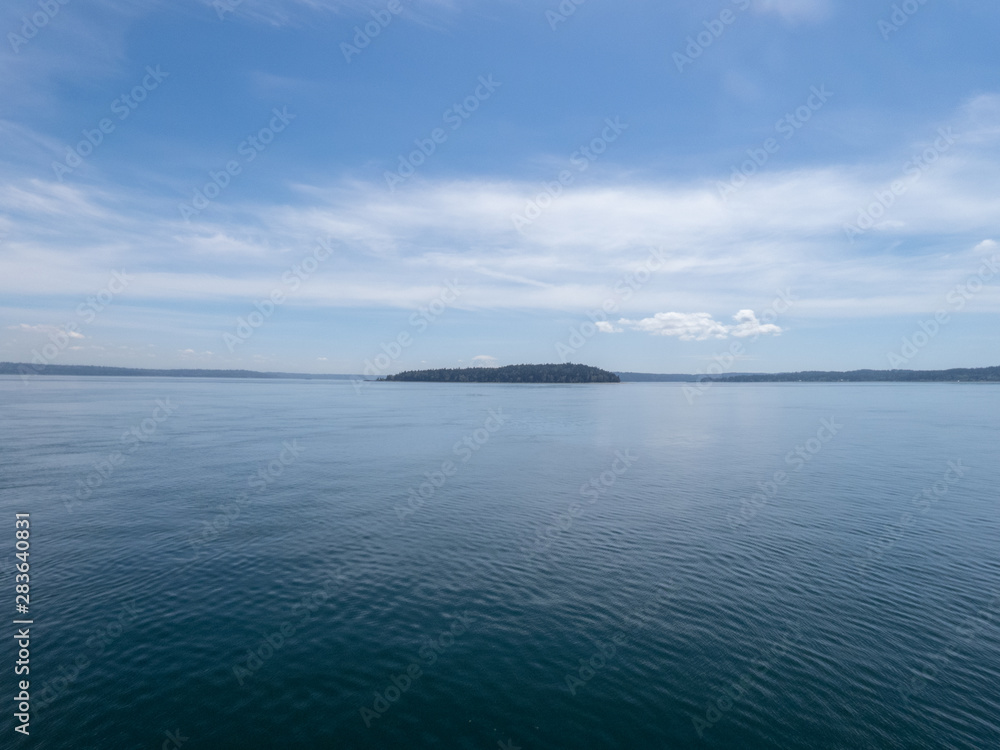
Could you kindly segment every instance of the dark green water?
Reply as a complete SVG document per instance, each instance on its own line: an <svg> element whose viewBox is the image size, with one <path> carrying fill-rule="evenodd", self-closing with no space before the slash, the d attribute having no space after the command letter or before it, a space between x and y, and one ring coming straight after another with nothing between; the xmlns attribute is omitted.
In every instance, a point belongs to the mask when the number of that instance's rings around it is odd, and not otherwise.
<svg viewBox="0 0 1000 750"><path fill-rule="evenodd" d="M0 651L3 695L14 698L14 513L31 513L31 735L14 734L13 699L0 717L0 746L50 748L859 748L1000 748L1000 388L987 385L715 385L689 403L680 385L530 386L368 384L358 394L349 382L54 378L0 378L0 571L10 616Z"/></svg>

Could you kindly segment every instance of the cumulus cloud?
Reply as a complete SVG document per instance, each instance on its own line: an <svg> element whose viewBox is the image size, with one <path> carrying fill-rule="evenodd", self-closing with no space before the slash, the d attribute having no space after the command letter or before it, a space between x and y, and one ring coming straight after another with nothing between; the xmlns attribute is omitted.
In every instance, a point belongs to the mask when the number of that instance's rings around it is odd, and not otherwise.
<svg viewBox="0 0 1000 750"><path fill-rule="evenodd" d="M634 330L646 332L653 335L674 336L686 341L695 340L705 340L711 338L726 338L729 329L724 325L714 320L709 313L660 312L651 317L638 320L620 319L619 324Z"/></svg>
<svg viewBox="0 0 1000 750"><path fill-rule="evenodd" d="M617 327L611 323L606 321L599 321L595 323L598 331L606 333L618 333L623 331L624 329Z"/></svg>
<svg viewBox="0 0 1000 750"><path fill-rule="evenodd" d="M778 325L761 323L752 310L744 309L732 316L736 324L727 325L715 320L711 314L702 312L696 313L666 312L657 313L652 317L636 320L622 319L618 321L619 325L630 329L649 333L655 335L678 337L681 341L700 341L712 338L723 339L732 336L740 338L765 334L778 334L783 331ZM598 328L603 332L616 332L607 328L615 328L606 322L604 325L598 324Z"/></svg>
<svg viewBox="0 0 1000 750"><path fill-rule="evenodd" d="M730 335L741 338L753 336L755 337L764 334L772 334L779 335L783 330L778 326L774 324L764 324L759 321L753 311L749 309L740 310L733 318L737 324L729 328Z"/></svg>

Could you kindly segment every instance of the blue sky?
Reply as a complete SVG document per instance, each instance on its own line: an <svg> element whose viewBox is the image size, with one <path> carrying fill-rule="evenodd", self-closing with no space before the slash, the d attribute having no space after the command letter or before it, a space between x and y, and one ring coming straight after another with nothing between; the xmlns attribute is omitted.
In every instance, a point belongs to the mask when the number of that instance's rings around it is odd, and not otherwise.
<svg viewBox="0 0 1000 750"><path fill-rule="evenodd" d="M0 360L149 367L199 367L380 374L419 367L573 361L619 370L699 373L721 359L731 371L998 365L1000 190L999 5L949 0L850 3L833 0L745 0L685 3L498 0L242 0L155 2L13 0L0 13L0 291Z"/></svg>

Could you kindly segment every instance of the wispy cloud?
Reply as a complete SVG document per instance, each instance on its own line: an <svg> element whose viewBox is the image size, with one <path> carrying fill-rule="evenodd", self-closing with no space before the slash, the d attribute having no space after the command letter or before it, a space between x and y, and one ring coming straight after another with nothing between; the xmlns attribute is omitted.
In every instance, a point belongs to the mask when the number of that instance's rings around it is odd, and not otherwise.
<svg viewBox="0 0 1000 750"><path fill-rule="evenodd" d="M813 23L825 20L833 12L833 5L831 0L756 0L755 10L762 13L772 13L778 15L787 22L794 23L808 22Z"/></svg>
<svg viewBox="0 0 1000 750"><path fill-rule="evenodd" d="M7 325L7 330L12 330L37 334L44 335L65 333L69 338L76 339L82 339L86 337L77 331L67 330L54 325L44 324L36 324L34 325L26 324Z"/></svg>
<svg viewBox="0 0 1000 750"><path fill-rule="evenodd" d="M1000 194L983 188L1000 168L1000 98L984 95L973 100L954 117L963 138L892 207L880 224L851 246L843 228L900 169L908 155L850 166L835 164L759 173L726 205L710 180L639 180L633 175L602 175L568 190L522 235L509 219L539 187L531 181L492 179L425 179L390 196L381 183L344 179L290 186L282 201L230 199L205 211L199 221L185 225L162 195L98 184L62 184L39 178L0 177L0 294L20 302L6 308L4 322L63 323L83 301L106 285L110 269L127 267L136 282L101 322L132 338L175 333L194 351L218 350L211 337L232 323L222 305L244 306L267 295L318 237L331 237L335 253L289 300L286 307L317 311L334 308L415 310L437 296L444 280L458 277L466 290L456 307L462 310L560 311L580 316L614 294L614 283L643 266L651 246L662 248L663 267L615 312L627 322L602 322L597 328L606 333L636 330L685 341L779 333L756 320L748 309L763 309L778 288L792 287L799 298L794 316L858 319L934 311L950 285L964 281L979 265L985 238L997 236ZM989 286L976 296L975 310L1000 313L1000 288ZM741 310L731 322L724 313Z"/></svg>
<svg viewBox="0 0 1000 750"><path fill-rule="evenodd" d="M0 261L0 292L86 295L103 286L110 268L126 266L143 280L129 290L136 298L187 299L243 298L266 293L316 237L332 237L336 248L332 261L297 292L295 304L411 306L431 297L443 279L459 275L475 289L462 306L577 310L600 302L621 273L642 263L651 245L664 248L665 263L655 283L633 297L628 310L741 307L787 284L803 292L803 310L876 315L926 308L926 295L940 289L942 275L966 273L961 254L995 232L1000 196L982 189L981 170L1000 168L1000 160L956 157L939 165L892 208L891 220L851 246L844 239L843 227L893 172L823 168L762 175L726 207L711 187L698 184L623 184L585 188L566 194L525 237L514 232L507 218L533 186L489 181L425 182L419 190L389 199L375 185L354 184L312 189L293 205L226 205L193 226L155 213L158 200L85 186L64 186L36 179L0 184L0 219L6 230L6 249ZM891 242L906 244L906 251L885 250Z"/></svg>

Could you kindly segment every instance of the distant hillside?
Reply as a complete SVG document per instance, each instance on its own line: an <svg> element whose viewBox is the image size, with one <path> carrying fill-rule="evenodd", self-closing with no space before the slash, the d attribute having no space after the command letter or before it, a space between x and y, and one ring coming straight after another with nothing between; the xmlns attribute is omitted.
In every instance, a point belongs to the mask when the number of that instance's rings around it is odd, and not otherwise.
<svg viewBox="0 0 1000 750"><path fill-rule="evenodd" d="M616 372L622 382L693 382L697 380L697 376L681 374L665 374L645 373L623 372Z"/></svg>
<svg viewBox="0 0 1000 750"><path fill-rule="evenodd" d="M305 379L348 379L354 376L346 375L300 374L295 373L261 372L245 370L172 369L151 369L73 365L48 365L40 366L24 363L0 362L0 375L48 375L81 376L176 377L200 378Z"/></svg>
<svg viewBox="0 0 1000 750"><path fill-rule="evenodd" d="M981 368L956 368L945 370L900 370L810 371L787 373L731 373L712 378L702 374L665 374L622 372L614 373L588 366L571 364L550 364L546 365L516 365L498 368L443 369L405 372L384 378L388 381L407 382L579 383L628 382L719 382L742 383L769 382L1000 382L1000 366ZM343 380L361 377L341 374L319 374L198 369L157 369L72 365L52 365L38 366L26 363L0 362L0 375L36 375L193 378Z"/></svg>
<svg viewBox="0 0 1000 750"><path fill-rule="evenodd" d="M945 370L873 370L867 369L844 372L830 371L812 371L768 374L766 373L733 375L704 379L713 382L739 382L743 383L756 382L1000 382L1000 366L981 368L957 368Z"/></svg>
<svg viewBox="0 0 1000 750"><path fill-rule="evenodd" d="M698 382L709 377L703 374L667 374L647 373L625 372L616 372L622 382ZM728 379L747 374L748 373L732 373L719 377Z"/></svg>
<svg viewBox="0 0 1000 750"><path fill-rule="evenodd" d="M617 383L621 381L616 374L590 366L571 364L522 365L491 368L441 369L403 372L393 376L388 376L381 380L396 382L463 382L486 383Z"/></svg>

